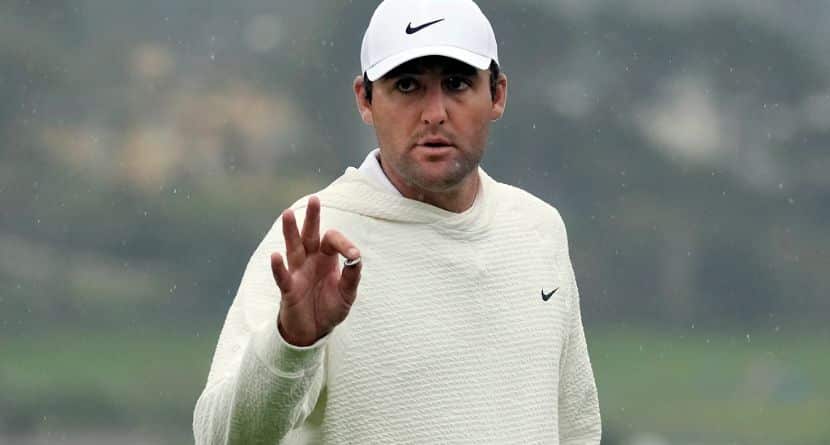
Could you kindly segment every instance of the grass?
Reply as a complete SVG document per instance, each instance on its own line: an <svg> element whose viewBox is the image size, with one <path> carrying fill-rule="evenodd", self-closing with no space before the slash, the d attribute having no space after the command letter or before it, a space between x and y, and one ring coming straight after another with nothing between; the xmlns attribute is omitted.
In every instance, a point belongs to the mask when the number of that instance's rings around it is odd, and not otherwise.
<svg viewBox="0 0 830 445"><path fill-rule="evenodd" d="M587 336L599 392L607 443L643 432L657 433L675 443L827 444L830 439L830 341L825 333L751 335L702 332L671 333L657 330L588 329ZM13 431L56 429L110 429L114 427L142 431L169 431L172 438L188 434L193 406L203 386L218 333L218 325L210 329L189 333L146 327L114 332L77 331L2 338L0 373L0 426Z"/></svg>
<svg viewBox="0 0 830 445"><path fill-rule="evenodd" d="M205 381L217 335L214 331L204 335L145 329L108 333L78 331L7 339L3 346L5 359L0 364L0 384L5 402L0 398L0 405L11 405L12 411L0 408L0 412L14 412L16 425L6 425L11 429L36 427L46 416L52 426L85 427L99 425L131 427L140 422L174 429L189 428L190 418L195 401Z"/></svg>
<svg viewBox="0 0 830 445"><path fill-rule="evenodd" d="M717 443L822 444L830 442L830 379L830 342L825 334L807 333L750 335L701 332L672 333L644 330L599 330L587 334L599 392L604 424L619 435L626 436L638 432L654 432L669 437L704 443L711 440Z"/></svg>

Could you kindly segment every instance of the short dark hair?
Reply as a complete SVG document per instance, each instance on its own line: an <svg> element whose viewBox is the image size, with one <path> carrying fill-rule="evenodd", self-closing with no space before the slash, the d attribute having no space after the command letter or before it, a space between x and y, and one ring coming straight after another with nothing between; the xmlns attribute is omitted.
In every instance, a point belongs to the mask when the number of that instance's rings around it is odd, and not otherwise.
<svg viewBox="0 0 830 445"><path fill-rule="evenodd" d="M406 63L397 67L383 77L396 75L402 71L412 68L412 65L417 65L421 67L428 66L433 66L439 64L446 64L446 58L441 56L426 56ZM499 65L495 61L491 61L489 68L490 76L490 82L491 98L495 99L496 90L500 73ZM364 86L364 96L370 104L372 100L372 86L373 82L369 80L368 75L364 72L363 82ZM462 65L469 66L460 62L457 63ZM448 59L455 62L455 59Z"/></svg>

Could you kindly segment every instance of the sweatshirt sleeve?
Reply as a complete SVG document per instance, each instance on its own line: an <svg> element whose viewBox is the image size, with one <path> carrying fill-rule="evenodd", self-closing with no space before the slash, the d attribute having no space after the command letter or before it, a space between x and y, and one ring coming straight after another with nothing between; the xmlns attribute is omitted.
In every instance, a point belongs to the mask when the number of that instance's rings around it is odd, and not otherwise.
<svg viewBox="0 0 830 445"><path fill-rule="evenodd" d="M597 390L587 347L581 314L579 291L570 257L567 230L560 214L556 210L555 218L561 249L560 255L565 266L560 272L568 290L570 298L569 302L567 324L565 328L560 360L558 413L560 441L561 445L592 445L599 444L601 439L601 421Z"/></svg>
<svg viewBox="0 0 830 445"><path fill-rule="evenodd" d="M599 444L601 437L601 423L596 385L588 353L581 316L578 294L575 294L572 304L570 323L563 348L560 364L559 397L559 420L560 442L563 445Z"/></svg>
<svg viewBox="0 0 830 445"><path fill-rule="evenodd" d="M313 410L324 384L324 356L328 336L322 338L312 345L304 347L291 346L282 337L277 328L277 317L280 295L270 269L270 254L276 251L285 252L280 217L249 260L237 293L226 317L213 358L206 385L196 404L193 419L193 431L196 444L276 444L296 430ZM298 214L298 225L302 217Z"/></svg>

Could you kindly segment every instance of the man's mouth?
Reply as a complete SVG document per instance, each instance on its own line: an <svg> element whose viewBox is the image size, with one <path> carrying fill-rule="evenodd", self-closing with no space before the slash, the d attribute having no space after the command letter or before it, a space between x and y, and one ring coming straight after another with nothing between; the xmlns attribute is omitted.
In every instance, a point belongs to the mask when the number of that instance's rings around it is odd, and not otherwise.
<svg viewBox="0 0 830 445"><path fill-rule="evenodd" d="M428 137L430 138L425 138L418 141L415 145L433 148L441 148L445 147L452 146L452 142L445 138L439 137Z"/></svg>

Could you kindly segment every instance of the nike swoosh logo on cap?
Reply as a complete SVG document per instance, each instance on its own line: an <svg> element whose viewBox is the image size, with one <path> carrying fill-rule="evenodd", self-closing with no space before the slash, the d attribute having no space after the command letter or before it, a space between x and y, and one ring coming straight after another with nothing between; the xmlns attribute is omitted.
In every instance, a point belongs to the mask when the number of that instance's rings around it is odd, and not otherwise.
<svg viewBox="0 0 830 445"><path fill-rule="evenodd" d="M406 31L407 34L413 34L427 27L442 21L445 20L444 18L429 22L413 28L411 25L411 21L407 26Z"/></svg>

